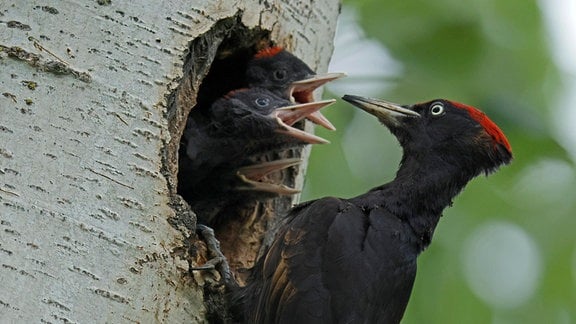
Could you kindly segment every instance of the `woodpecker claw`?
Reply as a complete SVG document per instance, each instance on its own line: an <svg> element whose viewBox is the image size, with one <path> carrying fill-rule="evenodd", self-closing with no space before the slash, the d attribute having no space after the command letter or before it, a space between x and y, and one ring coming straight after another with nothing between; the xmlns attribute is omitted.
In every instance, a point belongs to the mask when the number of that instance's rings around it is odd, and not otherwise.
<svg viewBox="0 0 576 324"><path fill-rule="evenodd" d="M315 102L311 102L299 104L278 108L275 110L276 116L280 118L284 123L290 126L303 119L306 118L331 130L335 130L334 126L319 112L319 110L336 102L336 99L331 99Z"/></svg>
<svg viewBox="0 0 576 324"><path fill-rule="evenodd" d="M237 287L238 285L232 274L227 260L220 248L220 243L216 238L213 229L205 225L197 224L196 229L197 232L202 235L207 246L208 251L213 258L209 260L203 265L190 268L194 271L200 271L216 269L220 274L226 287Z"/></svg>

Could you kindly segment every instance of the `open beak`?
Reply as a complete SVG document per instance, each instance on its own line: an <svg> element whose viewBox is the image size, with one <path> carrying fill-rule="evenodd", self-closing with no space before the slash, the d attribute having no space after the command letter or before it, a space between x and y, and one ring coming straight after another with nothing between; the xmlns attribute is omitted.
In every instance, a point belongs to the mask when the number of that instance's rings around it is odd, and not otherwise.
<svg viewBox="0 0 576 324"><path fill-rule="evenodd" d="M331 81L344 77L347 74L343 73L328 73L321 75L314 75L309 78L302 80L296 81L292 83L289 89L289 94L296 102L303 103L309 102L313 101L312 92L316 89Z"/></svg>
<svg viewBox="0 0 576 324"><path fill-rule="evenodd" d="M307 79L296 81L291 84L289 90L289 97L296 103L308 103L314 101L313 95L313 91L323 85L329 82L346 76L346 73L328 73L321 75L315 75ZM315 112L306 117L311 121L330 130L335 130L335 128L326 117L325 117L319 112Z"/></svg>
<svg viewBox="0 0 576 324"><path fill-rule="evenodd" d="M315 102L311 102L299 104L278 108L274 111L281 120L286 124L290 126L303 119L309 117L309 115L318 112L319 110L332 104L337 101L334 99Z"/></svg>
<svg viewBox="0 0 576 324"><path fill-rule="evenodd" d="M378 118L383 123L387 126L398 127L401 123L400 119L406 117L420 117L420 114L408 108L387 101L351 95L344 95L342 99Z"/></svg>
<svg viewBox="0 0 576 324"><path fill-rule="evenodd" d="M267 192L276 195L290 195L299 193L300 191L296 189L280 184L269 183L260 181L267 175L273 172L282 170L289 167L300 164L302 160L298 158L291 158L293 159L274 160L276 161L265 162L253 165L245 166L238 169L237 175L243 183L243 186L237 188L238 190L247 191Z"/></svg>
<svg viewBox="0 0 576 324"><path fill-rule="evenodd" d="M241 167L238 169L238 173L243 175L247 178L252 180L259 181L267 175L273 172L282 170L292 166L299 165L303 161L299 158L291 158L289 159L283 159L260 163Z"/></svg>
<svg viewBox="0 0 576 324"><path fill-rule="evenodd" d="M297 128L291 126L283 122L282 118L276 117L276 120L279 126L279 128L275 131L278 133L292 137L296 139L305 143L312 144L326 144L331 143L325 139L320 137L306 132Z"/></svg>

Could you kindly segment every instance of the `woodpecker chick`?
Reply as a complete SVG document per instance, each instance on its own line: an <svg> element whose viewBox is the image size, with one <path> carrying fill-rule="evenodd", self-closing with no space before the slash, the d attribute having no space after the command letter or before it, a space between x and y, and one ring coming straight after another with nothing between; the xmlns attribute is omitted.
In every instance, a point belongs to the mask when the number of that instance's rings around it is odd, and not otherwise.
<svg viewBox="0 0 576 324"><path fill-rule="evenodd" d="M269 184L259 181L267 174L294 165L300 161L282 160L255 165L252 159L266 153L308 144L328 143L327 140L296 128L292 125L324 107L331 104L336 100L330 100L301 104L294 104L265 89L259 88L252 88L233 91L214 102L210 109L206 123L200 124L194 118L189 119L183 137L187 147L181 147L179 165L180 171L189 176L184 179L180 179L178 191L191 205L200 204L208 205L220 201L225 202L229 197L240 192L246 194L253 193L262 198L281 194L292 194L299 191L280 185ZM194 208L202 219L203 214Z"/></svg>
<svg viewBox="0 0 576 324"><path fill-rule="evenodd" d="M312 69L301 60L281 47L275 46L267 48L261 50L254 55L253 59L249 61L246 73L246 79L249 87L259 87L264 88L273 92L277 95L296 103L306 103L313 102L313 91L326 83L345 76L343 73L329 73L321 75L317 75ZM318 111L307 116L309 120L326 128L331 130L335 130L333 124Z"/></svg>

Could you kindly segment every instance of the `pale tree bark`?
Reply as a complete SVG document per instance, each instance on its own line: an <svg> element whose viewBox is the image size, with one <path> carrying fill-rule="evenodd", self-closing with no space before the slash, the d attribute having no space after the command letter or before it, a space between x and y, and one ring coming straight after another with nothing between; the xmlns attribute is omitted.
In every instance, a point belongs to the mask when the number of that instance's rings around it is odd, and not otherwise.
<svg viewBox="0 0 576 324"><path fill-rule="evenodd" d="M176 194L177 149L186 116L195 102L195 93L213 59L220 42L227 37L225 29L264 30L272 41L287 47L318 71L325 71L332 48L332 42L339 6L337 0L271 1L137 1L101 0L40 1L0 0L0 172L0 323L84 323L89 322L130 323L206 323L206 273L189 271L199 257L194 248L199 245L192 230L193 214Z"/></svg>

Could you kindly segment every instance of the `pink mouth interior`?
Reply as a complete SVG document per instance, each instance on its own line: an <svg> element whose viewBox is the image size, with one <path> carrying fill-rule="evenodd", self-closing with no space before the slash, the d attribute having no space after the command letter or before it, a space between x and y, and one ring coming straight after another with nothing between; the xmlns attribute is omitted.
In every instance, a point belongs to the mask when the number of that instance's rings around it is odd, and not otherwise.
<svg viewBox="0 0 576 324"><path fill-rule="evenodd" d="M304 91L293 92L292 95L294 98L296 103L308 103L313 102L313 100L312 91L302 90Z"/></svg>

